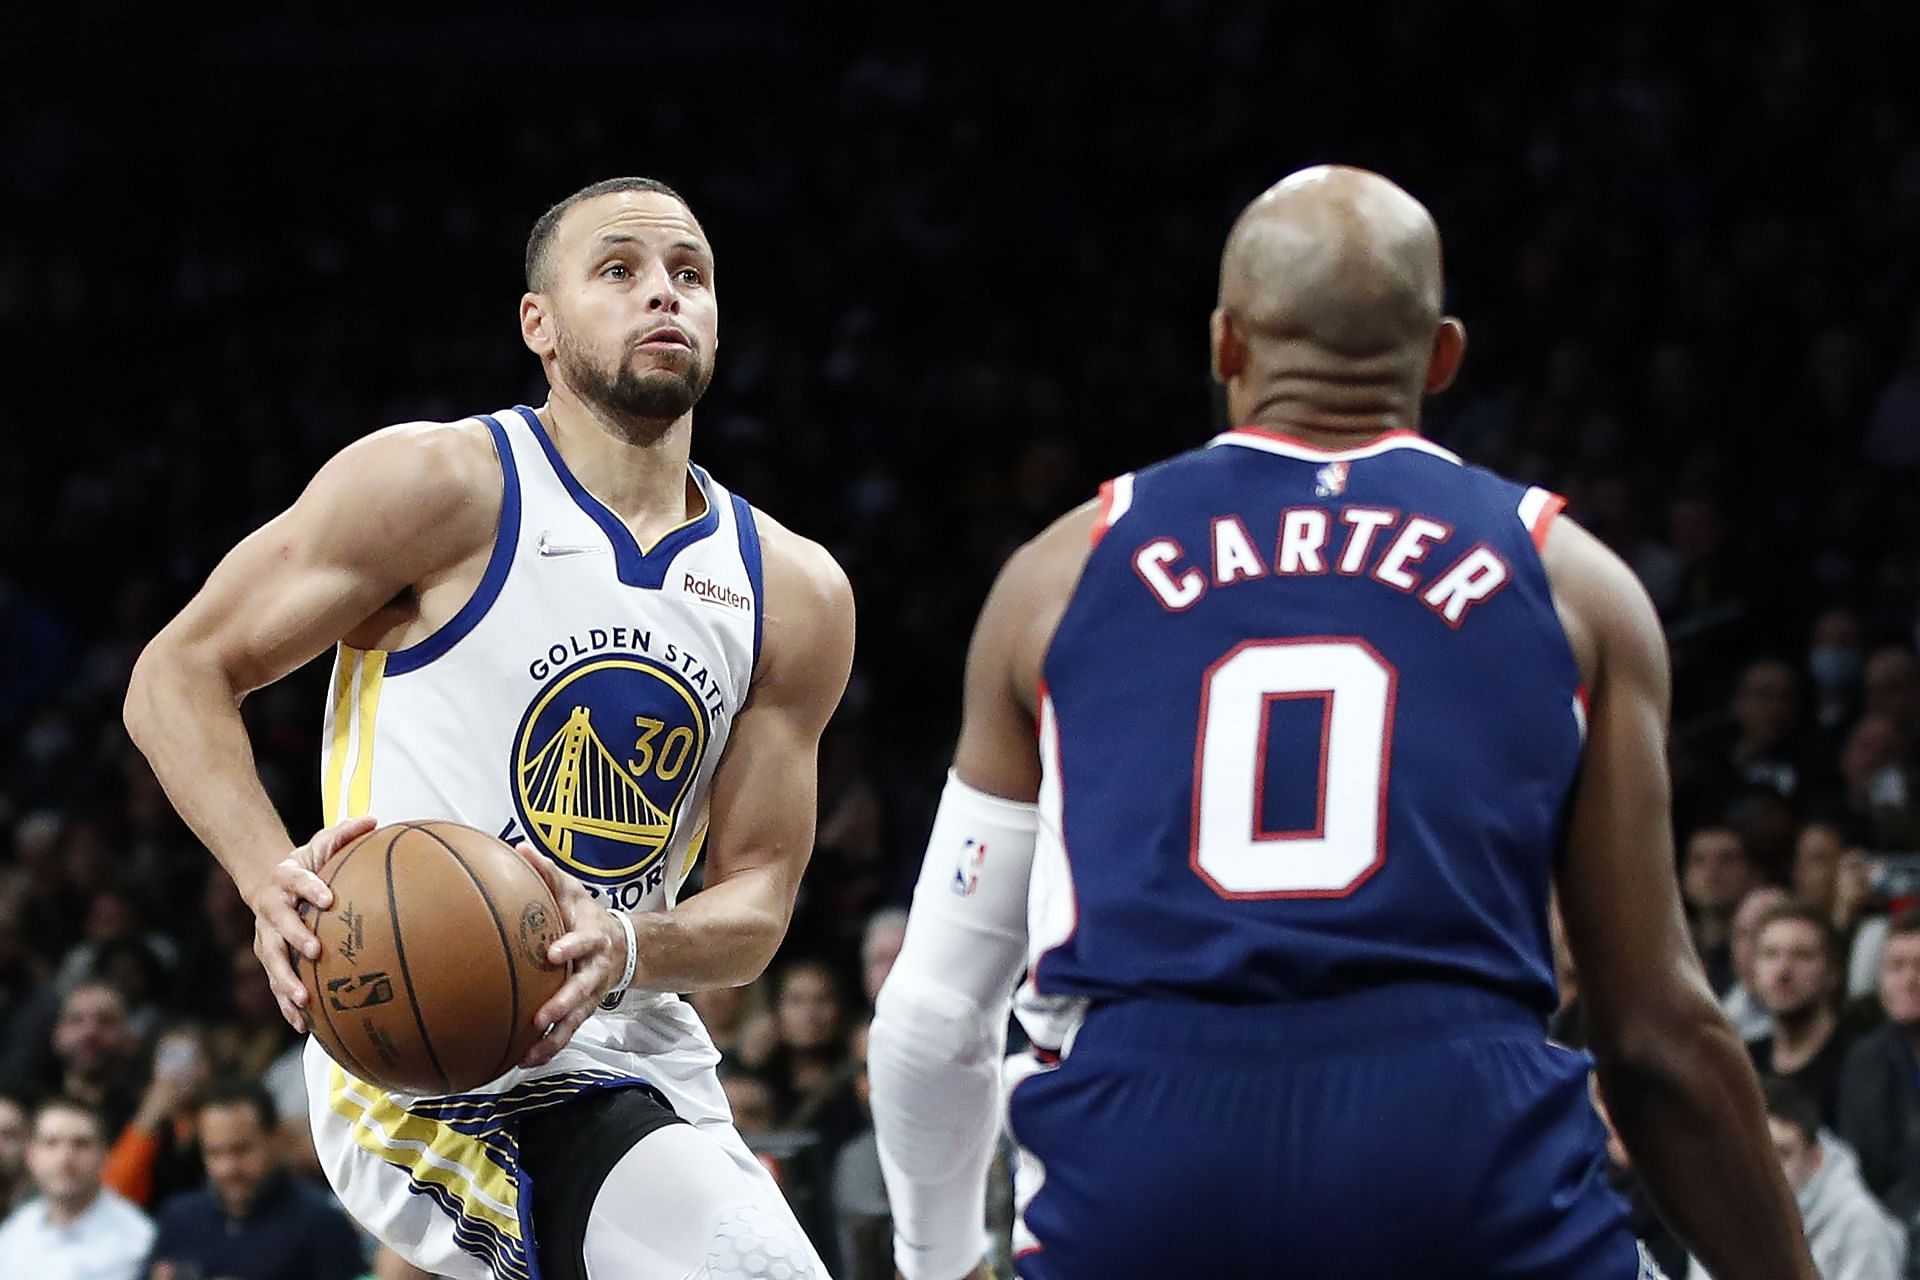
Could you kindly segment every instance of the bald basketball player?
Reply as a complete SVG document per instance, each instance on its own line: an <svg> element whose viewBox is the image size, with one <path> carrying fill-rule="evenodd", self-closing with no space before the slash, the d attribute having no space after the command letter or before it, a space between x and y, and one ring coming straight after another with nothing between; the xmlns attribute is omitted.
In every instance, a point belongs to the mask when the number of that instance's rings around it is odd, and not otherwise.
<svg viewBox="0 0 1920 1280"><path fill-rule="evenodd" d="M654 1280L825 1272L768 1175L734 1131L705 1029L676 993L742 984L760 975L783 937L814 836L817 743L849 677L854 614L847 579L823 548L785 529L689 461L694 408L712 377L719 327L713 248L685 200L652 179L612 179L577 192L542 216L529 236L518 327L551 386L547 404L376 431L327 462L293 506L240 543L139 659L127 698L126 723L177 807L255 908L257 950L289 1023L304 1030L310 999L291 962L321 945L299 911L332 899L318 872L331 852L381 822L448 817L514 841L554 889L567 923L549 958L573 972L536 1018L547 1034L518 1068L466 1096L389 1095L343 1070L310 1040L306 1066L317 1152L337 1195L359 1221L415 1266L457 1280ZM243 698L331 647L336 653L321 774L328 828L295 846L261 786L239 710ZM704 849L705 888L681 903L677 892Z"/></svg>
<svg viewBox="0 0 1920 1280"><path fill-rule="evenodd" d="M963 728L901 951L870 1033L873 1108L906 1280L983 1276L982 1181L993 1138L1005 1001L1027 965L1016 1007L1034 1050L1009 1062L1020 1275L1038 1280L1173 1276L1622 1280L1655 1275L1604 1180L1603 1134L1584 1093L1590 1059L1546 1042L1544 1021L1555 1005L1547 906L1556 879L1589 1006L1600 1082L1636 1163L1687 1242L1718 1277L1812 1280L1793 1202L1770 1157L1755 1077L1692 955L1675 884L1664 757L1668 664L1655 614L1630 571L1560 512L1561 499L1469 466L1418 434L1422 397L1451 383L1466 346L1460 321L1443 315L1439 235L1426 209L1383 177L1347 168L1316 168L1287 177L1248 207L1228 238L1210 340L1235 427L1202 448L1114 481L1011 558L985 604L967 665Z"/></svg>

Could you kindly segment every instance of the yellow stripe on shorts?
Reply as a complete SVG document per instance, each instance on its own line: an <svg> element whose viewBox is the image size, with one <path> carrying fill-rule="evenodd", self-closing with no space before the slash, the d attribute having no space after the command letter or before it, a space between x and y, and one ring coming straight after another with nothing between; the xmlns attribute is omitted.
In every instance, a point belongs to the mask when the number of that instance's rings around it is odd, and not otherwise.
<svg viewBox="0 0 1920 1280"><path fill-rule="evenodd" d="M489 1226L516 1243L520 1238L517 1182L509 1172L497 1163L484 1143L441 1123L408 1113L377 1088L354 1079L336 1064L331 1067L330 1106L348 1122L353 1140L366 1151L407 1172L412 1181L441 1187L461 1205L463 1216Z"/></svg>

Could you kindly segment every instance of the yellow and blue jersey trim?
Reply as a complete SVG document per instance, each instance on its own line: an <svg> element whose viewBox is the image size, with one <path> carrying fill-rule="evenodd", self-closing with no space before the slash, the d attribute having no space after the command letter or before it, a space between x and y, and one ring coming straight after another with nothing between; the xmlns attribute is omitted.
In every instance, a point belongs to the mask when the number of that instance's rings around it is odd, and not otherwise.
<svg viewBox="0 0 1920 1280"><path fill-rule="evenodd" d="M519 1160L517 1124L529 1115L610 1088L646 1087L645 1081L613 1071L587 1069L532 1079L499 1094L474 1093L426 1099L402 1109L390 1096L334 1065L330 1072L329 1106L348 1123L355 1144L404 1173L410 1193L424 1196L451 1219L455 1244L487 1265L497 1280L540 1280L530 1213L530 1198Z"/></svg>

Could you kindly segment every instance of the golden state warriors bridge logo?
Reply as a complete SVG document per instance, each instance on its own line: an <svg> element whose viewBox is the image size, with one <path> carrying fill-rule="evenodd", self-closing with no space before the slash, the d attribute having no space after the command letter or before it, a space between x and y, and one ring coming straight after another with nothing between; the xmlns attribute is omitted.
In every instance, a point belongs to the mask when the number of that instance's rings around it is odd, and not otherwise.
<svg viewBox="0 0 1920 1280"><path fill-rule="evenodd" d="M637 655L592 657L554 674L529 707L516 736L513 782L518 818L534 844L583 877L602 883L625 880L658 865L704 756L710 729L708 709L680 671Z"/></svg>

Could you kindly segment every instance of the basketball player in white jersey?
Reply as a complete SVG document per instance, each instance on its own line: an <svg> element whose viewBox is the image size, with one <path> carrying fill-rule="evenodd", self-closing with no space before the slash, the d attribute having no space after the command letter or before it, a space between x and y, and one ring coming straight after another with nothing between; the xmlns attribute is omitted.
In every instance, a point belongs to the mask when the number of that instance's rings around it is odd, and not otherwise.
<svg viewBox="0 0 1920 1280"><path fill-rule="evenodd" d="M457 1280L648 1280L702 1276L825 1277L776 1186L733 1130L708 1034L677 993L745 983L760 975L784 935L815 830L817 741L847 681L854 638L850 587L830 555L730 494L688 459L693 408L711 379L718 332L712 248L685 201L651 179L617 179L590 186L548 211L530 235L519 327L551 383L547 405L386 429L350 445L322 468L292 507L241 542L140 658L127 696L126 723L173 801L255 909L257 950L288 1021L303 1030L308 996L291 960L320 946L299 911L331 901L317 871L330 853L379 822L435 817L463 821L519 844L557 892L568 926L549 954L573 972L535 1021L550 1030L519 1067L471 1095L392 1096L348 1075L310 1041L307 1072L317 1150L336 1193L361 1222L416 1267ZM296 848L261 786L238 709L242 698L337 646L322 776L328 828ZM705 889L677 904L678 889L704 849Z"/></svg>

